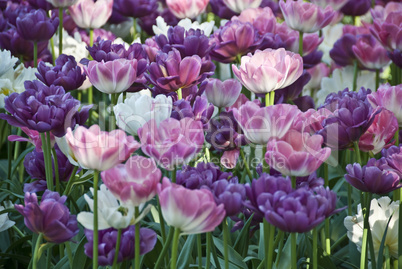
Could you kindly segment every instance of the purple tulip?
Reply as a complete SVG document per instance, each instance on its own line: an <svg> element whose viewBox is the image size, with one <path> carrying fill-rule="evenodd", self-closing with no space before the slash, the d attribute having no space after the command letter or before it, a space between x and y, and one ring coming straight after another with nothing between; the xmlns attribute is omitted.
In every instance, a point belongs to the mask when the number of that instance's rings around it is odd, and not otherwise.
<svg viewBox="0 0 402 269"><path fill-rule="evenodd" d="M163 10L157 10L150 14L150 15L139 18L138 23L141 27L141 29L145 31L149 36L153 36L154 35L153 26L156 25L156 21L157 17L161 16L167 24L167 25L172 26L176 26L180 20L176 17L174 15L168 8L164 8Z"/></svg>
<svg viewBox="0 0 402 269"><path fill-rule="evenodd" d="M67 198L66 196L60 196L57 192L53 192L46 190L42 196L40 205L39 206L36 194L27 192L25 194L24 202L25 206L16 204L14 208L24 216L24 223L29 229L35 233L42 233L47 241L51 243L62 243L71 240L79 231L76 216L70 214L68 207L64 205Z"/></svg>
<svg viewBox="0 0 402 269"><path fill-rule="evenodd" d="M281 176L273 176L263 173L258 179L252 180L251 185L248 182L245 186L248 200L244 203L247 208L251 210L252 213L254 213L254 219L258 221L258 222L262 222L264 217L264 211L260 211L259 205L257 201L258 197L264 193L273 194L277 192L283 194L281 195L286 195L292 191L291 181L289 178L285 178Z"/></svg>
<svg viewBox="0 0 402 269"><path fill-rule="evenodd" d="M191 190L170 182L167 178L163 178L162 184L158 184L158 194L163 216L167 224L173 227L180 229L182 235L203 233L213 231L222 221L225 216L224 204L218 206L215 202L212 193L208 189L195 190Z"/></svg>
<svg viewBox="0 0 402 269"><path fill-rule="evenodd" d="M28 0L28 3L33 7L36 9L42 9L46 11L50 11L50 10L54 9L54 7L50 1L44 0Z"/></svg>
<svg viewBox="0 0 402 269"><path fill-rule="evenodd" d="M62 87L52 85L49 87L43 84L39 81L26 81L25 86L26 90L20 94L13 93L5 99L5 109L11 115L5 114L0 114L0 118L7 120L10 125L21 127L27 127L30 129L35 130L41 133L50 131L54 135L60 137L65 135L67 127L73 127L77 124L84 124L89 116L88 112L92 105L84 106L78 111L80 102L72 97L69 92L67 95Z"/></svg>
<svg viewBox="0 0 402 269"><path fill-rule="evenodd" d="M192 106L188 100L184 99L179 100L174 102L171 117L175 119L180 120L186 117L191 118L197 121L201 121L204 128L208 128L208 124L211 118L214 111L213 105L209 104L207 98L204 96L196 96Z"/></svg>
<svg viewBox="0 0 402 269"><path fill-rule="evenodd" d="M163 52L168 53L173 50L173 48L178 50L182 58L189 56L197 55L203 59L208 56L212 48L209 38L204 34L202 30L198 29L197 30L191 29L186 31L184 27L178 26L173 27L169 27L167 36L160 34L155 37L155 41Z"/></svg>
<svg viewBox="0 0 402 269"><path fill-rule="evenodd" d="M150 15L152 13L157 10L158 6L157 0L114 0L114 4L113 6L118 12L124 16L129 17L133 17L138 18Z"/></svg>
<svg viewBox="0 0 402 269"><path fill-rule="evenodd" d="M355 36L351 34L344 34L341 38L336 41L333 47L330 52L330 56L334 62L338 65L342 66L353 65L355 60L357 60L352 48L356 44L357 40L356 36Z"/></svg>
<svg viewBox="0 0 402 269"><path fill-rule="evenodd" d="M268 222L283 231L293 233L301 233L308 232L322 222L326 217L328 209L327 200L322 198L322 196L315 195L312 191L304 188L299 188L288 194L284 194L283 192L279 191L272 193L264 193L258 196L257 202L261 211L265 213L265 217Z"/></svg>
<svg viewBox="0 0 402 269"><path fill-rule="evenodd" d="M36 73L37 78L41 81L46 85L49 86L53 85L57 86L61 86L67 91L71 91L77 89L82 85L86 77L84 73L83 75L81 69L78 65L73 56L69 56L62 54L57 58L55 63L56 65L52 68L48 66L43 62L38 63L38 73Z"/></svg>
<svg viewBox="0 0 402 269"><path fill-rule="evenodd" d="M311 77L311 75L305 70L304 69L302 74L295 82L288 86L284 88L279 89L275 91L275 104L284 103L295 100L296 99L300 96L305 85L310 81Z"/></svg>
<svg viewBox="0 0 402 269"><path fill-rule="evenodd" d="M391 170L398 174L401 179L402 177L402 150L401 146L391 146L390 148L382 150L382 154L386 159L387 166L384 168L387 170Z"/></svg>
<svg viewBox="0 0 402 269"><path fill-rule="evenodd" d="M402 183L400 181L400 176L395 172L391 170L386 169L382 169L382 166L387 166L387 161L385 157L379 160L373 158L368 161L366 166L361 167L361 165L357 163L347 165L346 169L347 173L345 176L346 181L356 188L364 192L369 192L379 194L386 194L401 187L402 187Z"/></svg>
<svg viewBox="0 0 402 269"><path fill-rule="evenodd" d="M50 39L56 31L58 27L59 23L59 18L53 19L49 19L46 14L45 10L38 9L40 10L32 10L27 14L23 16L17 18L16 22L17 30L21 37L25 39L30 41L37 42L46 41Z"/></svg>
<svg viewBox="0 0 402 269"><path fill-rule="evenodd" d="M222 172L219 167L212 163L205 163L201 162L195 167L184 165L181 170L176 171L176 183L183 186L188 189L199 189L204 188L211 189L213 184L218 181L223 180L229 181L229 178L233 178L233 174L230 172Z"/></svg>
<svg viewBox="0 0 402 269"><path fill-rule="evenodd" d="M351 16L360 16L366 14L369 10L371 6L371 1L369 0L349 0L340 10L343 14Z"/></svg>
<svg viewBox="0 0 402 269"><path fill-rule="evenodd" d="M373 110L368 101L362 101L347 95L338 100L337 108L333 114L323 121L323 129L317 133L324 137L325 144L333 149L346 149L353 146L353 142L357 142L360 138L367 130L375 119L375 115L379 113L382 109L377 109Z"/></svg>
<svg viewBox="0 0 402 269"><path fill-rule="evenodd" d="M26 155L23 163L26 171L31 177L33 179L38 179L32 183L26 183L24 186L24 192L37 192L46 190L47 187L46 183L45 162L43 152L34 150ZM57 157L58 171L55 171L54 163L54 159L52 157L53 175L53 180L55 180L55 173L58 173L60 181L68 181L73 171L74 166L70 163L67 157L62 153L56 145L55 149Z"/></svg>
<svg viewBox="0 0 402 269"><path fill-rule="evenodd" d="M212 184L212 188L211 190L214 196L215 202L219 205L223 203L226 214L228 217L237 215L241 211L243 207L243 203L246 197L246 191L244 185L238 183L237 177L236 179L231 178L230 180L222 179L217 181Z"/></svg>
<svg viewBox="0 0 402 269"><path fill-rule="evenodd" d="M215 68L214 64L209 61L205 62L197 55L190 56L182 58L179 51L173 48L168 54L164 53L159 53L156 57L156 61L150 64L148 69L149 73L146 73L145 76L154 86L167 93L175 91L181 88L182 89L188 88L199 83L212 75Z"/></svg>
<svg viewBox="0 0 402 269"><path fill-rule="evenodd" d="M193 119L186 117L180 120L181 121L171 118L167 119L161 122L158 128L154 120L149 121L138 130L138 135L142 144L141 150L147 155L151 157L163 168L169 170L173 170L175 166L186 164L191 161L202 148L204 141L204 136L202 124L200 121L194 121Z"/></svg>
<svg viewBox="0 0 402 269"><path fill-rule="evenodd" d="M335 13L331 6L326 6L324 9L314 4L306 2L302 0L294 1L289 1L285 2L282 0L279 3L281 9L287 25L291 28L295 30L307 33L312 33L320 30L331 23Z"/></svg>
<svg viewBox="0 0 402 269"><path fill-rule="evenodd" d="M207 97L209 102L220 108L232 106L235 102L239 96L242 88L241 83L234 79L229 79L222 82L221 80L217 79L208 79L200 86L204 85L205 89L205 93Z"/></svg>
<svg viewBox="0 0 402 269"><path fill-rule="evenodd" d="M226 6L223 0L210 0L209 2L213 13L219 17L223 19L227 19L229 20L235 15L239 13L236 13Z"/></svg>
<svg viewBox="0 0 402 269"><path fill-rule="evenodd" d="M98 236L99 240L98 247L98 257L99 265L102 266L113 265L113 261L115 256L118 231L113 228L102 230L100 230ZM135 258L135 226L132 225L122 230L120 246L118 253L117 263L128 260L131 260ZM157 239L157 235L153 230L146 228L140 228L140 255L143 255L151 251L155 246ZM85 235L88 241L85 245L85 253L88 257L93 258L93 231L91 230L85 229Z"/></svg>

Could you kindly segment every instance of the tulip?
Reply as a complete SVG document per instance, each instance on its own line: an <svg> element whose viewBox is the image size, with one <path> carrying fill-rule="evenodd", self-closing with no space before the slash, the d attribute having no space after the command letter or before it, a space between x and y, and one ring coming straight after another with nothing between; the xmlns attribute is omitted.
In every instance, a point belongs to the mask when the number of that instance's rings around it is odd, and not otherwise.
<svg viewBox="0 0 402 269"><path fill-rule="evenodd" d="M357 38L356 44L351 47L356 57L363 66L369 69L380 69L386 66L390 63L390 59L387 55L387 50L371 35L364 35Z"/></svg>
<svg viewBox="0 0 402 269"><path fill-rule="evenodd" d="M402 187L402 183L400 183L400 179L399 175L395 172L386 168L383 170L383 166L387 167L387 160L383 158L379 160L373 158L368 161L367 165L361 167L361 165L357 163L352 164L348 164L346 168L347 173L345 176L346 181L353 186L359 190L365 192L369 192L379 194L386 194L401 187Z"/></svg>
<svg viewBox="0 0 402 269"><path fill-rule="evenodd" d="M241 84L237 81L233 79L228 79L223 82L218 79L208 79L205 87L205 93L207 97L209 102L220 108L232 106L235 102L239 96L242 88Z"/></svg>
<svg viewBox="0 0 402 269"><path fill-rule="evenodd" d="M368 219L369 223L369 227L371 227L371 232L376 259L377 261L379 256L384 254L379 249L388 248L391 257L398 258L398 239L399 211L400 202L396 201L392 202L390 198L386 196L380 198L371 200L370 210ZM364 220L362 208L361 204L358 204L357 209L357 214L353 216L347 216L344 220L344 224L347 230L347 236L352 242L356 244L358 251L361 252L363 235ZM384 237L386 231L386 234L384 244L382 244Z"/></svg>
<svg viewBox="0 0 402 269"><path fill-rule="evenodd" d="M171 226L180 229L181 235L205 233L213 231L222 221L225 216L224 204L217 206L211 191L205 189L197 190L191 190L170 182L167 178L163 178L162 184L158 184L158 193L162 214L167 224Z"/></svg>
<svg viewBox="0 0 402 269"><path fill-rule="evenodd" d="M367 96L368 100L373 107L383 107L390 111L394 113L394 114L398 120L399 127L402 127L402 85L391 86L388 84L384 84L386 85L381 85L377 92L374 92Z"/></svg>
<svg viewBox="0 0 402 269"><path fill-rule="evenodd" d="M6 50L0 50L0 61L2 64L0 67L0 77L7 73L14 68L15 64L18 62L18 58L12 56L10 51Z"/></svg>
<svg viewBox="0 0 402 269"><path fill-rule="evenodd" d="M255 8L259 7L262 1L263 0L223 0L223 3L233 11L237 13L239 13L243 11L244 10L251 8Z"/></svg>
<svg viewBox="0 0 402 269"><path fill-rule="evenodd" d="M285 2L282 0L280 0L279 4L285 19L287 25L292 29L306 33L312 33L320 30L326 26L330 24L335 14L334 10L331 6L327 6L323 9L315 4L309 3L302 0L294 1L289 1Z"/></svg>
<svg viewBox="0 0 402 269"><path fill-rule="evenodd" d="M157 0L114 0L114 9L115 9L122 15L128 17L140 18L145 16L149 16L150 15L157 10L158 6Z"/></svg>
<svg viewBox="0 0 402 269"><path fill-rule="evenodd" d="M166 0L166 3L169 9L176 17L181 19L186 18L194 19L196 17L200 14L204 12L209 2L209 0Z"/></svg>
<svg viewBox="0 0 402 269"><path fill-rule="evenodd" d="M101 28L107 21L110 17L112 13L113 4L113 0L99 0L95 2L92 0L79 0L76 4L69 7L70 14L74 21L79 27L83 28L87 28L94 29Z"/></svg>
<svg viewBox="0 0 402 269"><path fill-rule="evenodd" d="M137 135L138 129L142 127L145 123L152 119L156 121L157 127L164 120L170 117L172 110L172 101L171 97L167 97L164 95L158 95L154 98L150 97L146 95L142 95L138 93L134 93L130 98L125 99L124 103L119 103L113 107L116 118L116 122L119 127L129 133L133 135Z"/></svg>
<svg viewBox="0 0 402 269"><path fill-rule="evenodd" d="M129 204L133 206L139 206L153 198L156 194L156 187L160 180L162 175L161 171L157 167L154 160L139 156L134 156L127 160L126 165L120 164L101 173L101 177L104 184L108 187L112 194L125 204Z"/></svg>
<svg viewBox="0 0 402 269"><path fill-rule="evenodd" d="M47 0L47 2L51 3L54 7L61 8L66 8L76 4L78 0Z"/></svg>
<svg viewBox="0 0 402 269"><path fill-rule="evenodd" d="M134 216L134 207L130 205L127 205L118 201L112 193L103 183L98 191L98 229L101 230L107 229L111 227L118 229L124 229L128 227L133 220ZM94 230L94 219L93 215L94 207L94 200L90 198L86 193L84 197L89 207L92 212L82 212L78 213L77 218L78 222L87 229ZM91 193L94 194L94 189L90 188Z"/></svg>
<svg viewBox="0 0 402 269"><path fill-rule="evenodd" d="M110 94L113 93L120 93L128 89L134 82L137 78L137 69L138 63L136 59L131 60L123 59L116 59L116 60L105 62L90 61L87 67L84 65L84 70L90 81L99 91Z"/></svg>
<svg viewBox="0 0 402 269"><path fill-rule="evenodd" d="M77 127L73 132L69 127L66 136L66 140L70 150L81 167L88 169L93 169L99 171L104 171L128 159L130 155L140 147L139 143L132 137L127 135L121 130L114 130L110 132L101 131L99 125L93 125L88 129L81 126Z"/></svg>
<svg viewBox="0 0 402 269"><path fill-rule="evenodd" d="M369 0L350 0L341 8L341 12L346 15L353 16L361 16L367 13L369 10L371 6L371 1Z"/></svg>
<svg viewBox="0 0 402 269"><path fill-rule="evenodd" d="M331 153L331 148L321 148L323 141L323 137L319 135L311 135L307 133L302 133L291 129L283 138L282 140L278 140L274 139L269 141L267 146L267 150L265 154L265 159L267 163L276 170L287 176L308 176L318 169L322 163L328 159Z"/></svg>
<svg viewBox="0 0 402 269"><path fill-rule="evenodd" d="M276 138L280 139L285 136L285 135L293 125L296 118L301 111L296 106L287 104L282 104L261 108L256 104L252 102L248 102L237 109L233 109L233 113L235 118L241 127L246 137L250 142L262 145L265 145L272 138Z"/></svg>
<svg viewBox="0 0 402 269"><path fill-rule="evenodd" d="M24 14L24 16L18 17L16 21L17 31L24 39L35 42L48 41L53 35L56 31L59 24L59 19L57 18L53 19L49 19L46 14L45 10L38 9L40 10L33 10L27 14Z"/></svg>
<svg viewBox="0 0 402 269"><path fill-rule="evenodd" d="M79 231L76 216L70 214L68 207L64 205L67 198L66 196L61 196L56 192L46 190L42 196L40 206L38 203L37 197L35 193L25 193L24 201L25 206L16 204L14 208L24 216L24 223L29 229L35 233L42 233L47 241L51 243L62 243L71 240Z"/></svg>
<svg viewBox="0 0 402 269"><path fill-rule="evenodd" d="M204 141L204 134L201 122L186 117L180 120L181 121L171 118L167 119L161 122L157 128L155 120L151 120L138 130L138 135L142 144L141 150L150 157L154 158L161 167L168 170L173 170L175 166L186 164L191 161L202 148Z"/></svg>
<svg viewBox="0 0 402 269"><path fill-rule="evenodd" d="M390 111L384 108L380 113L376 115L373 122L367 131L361 137L359 141L359 148L363 151L367 152L370 151L374 154L379 153L383 148L387 148L392 145L391 141L398 130L398 121L394 114Z"/></svg>
<svg viewBox="0 0 402 269"><path fill-rule="evenodd" d="M331 6L334 10L338 10L342 8L349 0L311 0L312 3L321 7L324 8L327 6Z"/></svg>
<svg viewBox="0 0 402 269"><path fill-rule="evenodd" d="M14 225L16 223L13 221L9 220L8 213L4 213L0 215L0 232L4 231L8 229ZM6 209L2 206L0 206L0 211L4 211L2 210Z"/></svg>
<svg viewBox="0 0 402 269"><path fill-rule="evenodd" d="M263 51L257 50L253 55L249 53L248 55L241 58L241 64L239 69L234 65L232 65L233 72L243 85L249 90L257 94L264 93L264 94L290 85L296 81L301 75L303 71L303 61L300 55L287 51L282 48L278 49L279 50L267 49Z"/></svg>

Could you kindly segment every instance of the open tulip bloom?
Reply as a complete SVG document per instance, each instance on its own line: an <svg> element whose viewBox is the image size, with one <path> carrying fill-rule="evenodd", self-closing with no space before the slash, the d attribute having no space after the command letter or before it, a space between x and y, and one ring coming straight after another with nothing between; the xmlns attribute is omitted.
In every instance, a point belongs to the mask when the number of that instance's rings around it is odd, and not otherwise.
<svg viewBox="0 0 402 269"><path fill-rule="evenodd" d="M319 268L400 269L402 261L402 226L399 221L402 211L402 2L384 0L97 0L0 0L0 268L141 268L280 269Z"/></svg>

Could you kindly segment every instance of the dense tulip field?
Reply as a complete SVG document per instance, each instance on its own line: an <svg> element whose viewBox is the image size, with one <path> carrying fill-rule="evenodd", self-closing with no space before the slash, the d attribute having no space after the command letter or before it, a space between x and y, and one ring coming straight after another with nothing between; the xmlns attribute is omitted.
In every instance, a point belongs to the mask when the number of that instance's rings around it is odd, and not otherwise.
<svg viewBox="0 0 402 269"><path fill-rule="evenodd" d="M284 269L336 269L402 269L402 225L400 221L402 193L402 3L397 0L11 0L0 0L0 269L23 268L36 269L127 268Z"/></svg>

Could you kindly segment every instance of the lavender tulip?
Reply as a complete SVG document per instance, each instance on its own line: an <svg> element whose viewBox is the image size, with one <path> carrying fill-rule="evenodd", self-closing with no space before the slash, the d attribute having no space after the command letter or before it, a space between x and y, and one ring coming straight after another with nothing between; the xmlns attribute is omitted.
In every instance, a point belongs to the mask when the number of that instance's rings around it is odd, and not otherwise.
<svg viewBox="0 0 402 269"><path fill-rule="evenodd" d="M25 193L25 197L24 200L25 206L16 204L15 209L23 215L25 225L32 231L36 233L42 233L47 241L51 243L62 243L71 240L79 231L76 216L70 214L68 207L64 205L67 198L66 196L61 196L57 193L46 190L42 196L40 206L38 203L37 197L35 193Z"/></svg>
<svg viewBox="0 0 402 269"><path fill-rule="evenodd" d="M113 265L113 261L116 253L116 244L118 232L115 228L108 228L110 229L100 230L98 237L99 238L98 253L99 265L102 266ZM119 263L127 260L131 260L135 258L135 226L132 225L122 230L121 241L119 250L117 253L118 256L117 261ZM157 235L153 230L146 228L140 228L140 255L144 255L153 249L157 240ZM85 235L88 241L85 245L85 253L88 257L93 258L93 231L91 230L85 229Z"/></svg>
<svg viewBox="0 0 402 269"><path fill-rule="evenodd" d="M207 79L205 85L205 93L207 97L209 102L220 108L232 106L239 96L242 88L241 84L237 81L233 79L229 79L222 82L218 79Z"/></svg>
<svg viewBox="0 0 402 269"><path fill-rule="evenodd" d="M196 154L200 151L204 142L204 135L202 125L202 123L186 117L180 120L181 121L172 118L166 119L159 124L159 128L156 127L155 120L151 120L138 130L138 135L142 144L142 151L147 155L155 159L160 166L168 170L173 170L175 166L186 164L194 158Z"/></svg>
<svg viewBox="0 0 402 269"><path fill-rule="evenodd" d="M300 0L296 1L289 1L285 2L281 0L279 4L285 19L287 25L291 28L295 30L307 33L312 33L317 31L323 28L329 24L332 20L335 14L334 10L331 6L327 6L323 9L317 5Z"/></svg>
<svg viewBox="0 0 402 269"><path fill-rule="evenodd" d="M154 160L145 158L140 156L134 156L127 160L126 165L120 164L101 173L101 178L104 183L114 195L116 197L126 205L139 206L153 198L156 194L156 187L162 177L162 173L157 167Z"/></svg>
<svg viewBox="0 0 402 269"><path fill-rule="evenodd" d="M386 66L390 63L390 59L387 55L387 52L381 44L371 35L365 35L360 37L356 39L356 44L351 47L356 57L363 66L369 69L380 69Z"/></svg>
<svg viewBox="0 0 402 269"><path fill-rule="evenodd" d="M225 215L224 204L217 206L212 195L211 191L205 189L199 190L190 190L170 182L167 178L163 178L162 184L158 184L158 194L163 216L167 224L180 230L182 235L191 234L196 234L213 231L222 221Z"/></svg>
<svg viewBox="0 0 402 269"><path fill-rule="evenodd" d="M171 117L175 119L180 120L187 117L197 121L201 121L205 130L209 126L208 124L211 118L214 111L213 105L209 104L207 98L204 96L196 96L192 106L190 101L183 99L177 101L173 103L173 108L172 112Z"/></svg>
<svg viewBox="0 0 402 269"><path fill-rule="evenodd" d="M385 84L380 86L380 87L377 91L370 94L367 97L368 100L373 107L383 107L389 110L394 113L394 114L398 120L399 127L402 127L402 98L402 85L390 86L389 84Z"/></svg>

